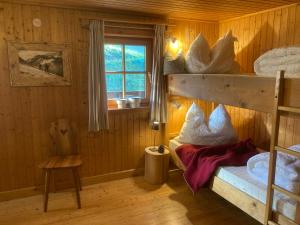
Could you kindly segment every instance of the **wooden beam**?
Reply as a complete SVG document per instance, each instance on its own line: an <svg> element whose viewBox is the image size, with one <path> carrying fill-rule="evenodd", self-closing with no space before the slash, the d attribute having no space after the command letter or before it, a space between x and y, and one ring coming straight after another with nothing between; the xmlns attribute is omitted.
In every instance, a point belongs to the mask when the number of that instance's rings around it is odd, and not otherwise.
<svg viewBox="0 0 300 225"><path fill-rule="evenodd" d="M293 157L298 157L300 160L300 152L295 151L288 149L278 146L275 146L275 150L281 152L291 155L295 156Z"/></svg>
<svg viewBox="0 0 300 225"><path fill-rule="evenodd" d="M240 75L232 74L172 74L168 76L168 80L169 94L201 99L233 106L271 113L273 108L273 102L275 87L275 77L265 76L258 76L246 74L238 74ZM300 78L286 78L285 81L284 91L285 93L283 101L285 106L298 107L300 106Z"/></svg>
<svg viewBox="0 0 300 225"><path fill-rule="evenodd" d="M292 192L286 190L274 184L272 186L273 189L278 191L279 192L280 192L285 195L289 197L289 198L297 201L300 202L300 197L299 195L295 194Z"/></svg>

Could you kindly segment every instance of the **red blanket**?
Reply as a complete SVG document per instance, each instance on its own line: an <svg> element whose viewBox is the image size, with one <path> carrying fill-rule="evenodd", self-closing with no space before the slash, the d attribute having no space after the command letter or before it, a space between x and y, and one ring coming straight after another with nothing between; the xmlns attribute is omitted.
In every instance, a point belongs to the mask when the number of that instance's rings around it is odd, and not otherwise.
<svg viewBox="0 0 300 225"><path fill-rule="evenodd" d="M184 173L184 178L194 193L200 188L207 186L209 183L210 178L214 175L214 173L219 166L243 166L247 164L248 159L258 153L255 146L252 144L251 139L248 139L235 144L231 144L212 146L201 146L186 144L181 146L176 149L176 152L187 169Z"/></svg>

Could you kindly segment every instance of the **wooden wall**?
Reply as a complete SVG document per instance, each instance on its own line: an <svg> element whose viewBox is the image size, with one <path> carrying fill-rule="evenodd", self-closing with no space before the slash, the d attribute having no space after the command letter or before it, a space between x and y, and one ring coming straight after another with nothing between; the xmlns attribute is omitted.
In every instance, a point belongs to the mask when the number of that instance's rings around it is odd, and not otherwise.
<svg viewBox="0 0 300 225"><path fill-rule="evenodd" d="M95 135L87 133L87 65L88 31L81 27L80 18L97 17L97 13L93 12L59 8L34 6L19 4L0 3L4 9L0 11L0 153L0 192L43 184L41 171L37 167L40 162L48 156L50 145L48 130L50 122L62 117L66 117L76 122L79 128L79 150L83 157L84 165L81 172L82 177L89 177L122 171L133 170L143 167L143 152L145 146L153 144L153 133L148 127L148 109L122 110L114 110L109 113L111 129ZM181 48L185 52L198 33L202 32L207 38L211 45L230 28L240 41L236 43L237 59L241 63L243 71L252 72L253 61L262 53L269 49L290 44L300 44L300 6L293 6L221 22L221 24L173 20L169 21L177 26L169 27L168 34L173 36L182 42ZM10 87L6 40L17 40L29 42L35 42L72 43L72 55L73 79L71 87L30 87L14 88ZM269 142L270 120L270 115L253 111L228 107L234 124L241 138L252 137L259 146L267 146ZM185 114L190 104L194 101L203 107L207 115L212 110L212 104L198 100L179 98L169 98L169 122L166 127L166 139L178 133L184 120ZM282 118L280 137L280 143L286 146L291 144L300 142L300 120L294 117ZM42 28L37 28L32 25L32 19L37 17L42 19ZM175 106L174 101L182 106L178 110ZM62 181L66 176L57 178Z"/></svg>
<svg viewBox="0 0 300 225"><path fill-rule="evenodd" d="M80 11L76 9L68 9L49 7L44 7L19 4L0 3L4 9L0 11L0 143L0 192L39 185L43 183L42 174L37 165L49 155L50 142L48 132L50 123L58 118L66 117L76 122L79 129L78 140L79 150L83 158L84 164L81 171L82 177L89 177L122 171L133 170L143 167L144 147L153 144L154 133L148 128L148 109L120 110L109 111L109 118L111 127L109 131L104 131L94 135L87 132L88 113L87 98L87 73L88 31L81 27L80 18L93 18L98 16L97 12ZM72 43L72 86L68 87L10 87L7 54L7 45L5 40L16 40L28 42ZM211 24L205 24L193 22L188 23L175 21L178 26L171 31L177 33L184 43L190 42L198 32L202 31L213 39L218 35L215 25L213 31L210 30ZM41 18L42 26L38 28L32 25L33 18ZM172 122L177 121L177 113L171 113ZM57 178L58 182L65 180L66 174Z"/></svg>
<svg viewBox="0 0 300 225"><path fill-rule="evenodd" d="M238 42L235 45L235 50L237 54L237 59L241 66L242 72L253 72L253 62L263 53L273 48L281 47L300 44L300 5L294 5L251 15L226 21L221 21L219 29L219 35L221 36L231 29L234 35L238 38ZM249 110L240 109L232 107L228 107L232 117L234 124L238 131L240 138L252 137L259 146L263 147L268 147L271 127L271 117L270 115ZM284 146L289 146L293 144L300 143L300 119L292 115L288 117L281 117L279 143Z"/></svg>
<svg viewBox="0 0 300 225"><path fill-rule="evenodd" d="M76 122L79 129L78 139L79 151L83 158L84 163L81 172L82 177L87 177L143 167L143 148L153 143L153 133L148 127L148 109L122 110L114 110L109 112L110 130L95 134L88 134L87 129L88 116L87 93L87 77L88 31L80 26L80 18L95 14L76 10L13 4L3 4L4 9L0 16L0 62L1 68L0 83L1 87L0 92L0 122L1 126L0 133L0 191L10 190L25 187L38 185L43 183L41 172L37 165L49 155L50 142L48 132L50 123L58 118L66 117ZM3 37L8 40L15 40L32 42L72 43L72 87L10 87L7 57L7 46ZM32 19L37 17L42 19L42 28L37 28L32 25ZM58 182L64 180L64 176L58 178Z"/></svg>
<svg viewBox="0 0 300 225"><path fill-rule="evenodd" d="M172 37L174 37L179 40L180 47L184 53L186 53L190 45L200 32L206 37L206 38L210 46L214 44L218 38L219 33L219 28L218 23L197 23L189 21L181 21L173 20L169 23L177 25L169 28L168 31ZM200 106L204 110L206 115L210 114L212 107L212 103L202 101L197 99L189 99L175 96L177 97L170 97L168 107L168 123L166 127L166 142L168 142L168 139L177 135L179 132L184 121L186 113L192 103L194 102ZM182 106L179 108L175 108L176 104L180 104Z"/></svg>

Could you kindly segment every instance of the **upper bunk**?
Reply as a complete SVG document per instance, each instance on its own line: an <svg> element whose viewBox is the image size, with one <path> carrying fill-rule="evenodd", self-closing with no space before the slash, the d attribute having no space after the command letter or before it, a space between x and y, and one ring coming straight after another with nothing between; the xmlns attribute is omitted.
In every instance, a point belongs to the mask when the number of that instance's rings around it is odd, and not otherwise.
<svg viewBox="0 0 300 225"><path fill-rule="evenodd" d="M264 76L257 76L253 74L168 74L168 89L169 95L173 95L200 99L208 101L215 102L238 107L250 109L263 112L271 113L273 109L276 77ZM290 77L284 79L284 93L283 106L297 107L300 108L300 78L288 78Z"/></svg>

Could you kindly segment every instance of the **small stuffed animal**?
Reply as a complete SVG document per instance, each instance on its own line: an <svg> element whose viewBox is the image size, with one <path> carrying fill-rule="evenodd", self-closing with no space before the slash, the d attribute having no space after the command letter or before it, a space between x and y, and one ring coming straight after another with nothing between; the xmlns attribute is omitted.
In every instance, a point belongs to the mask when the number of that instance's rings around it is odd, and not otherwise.
<svg viewBox="0 0 300 225"><path fill-rule="evenodd" d="M162 154L164 153L164 146L162 145L161 144L158 148L158 152Z"/></svg>

